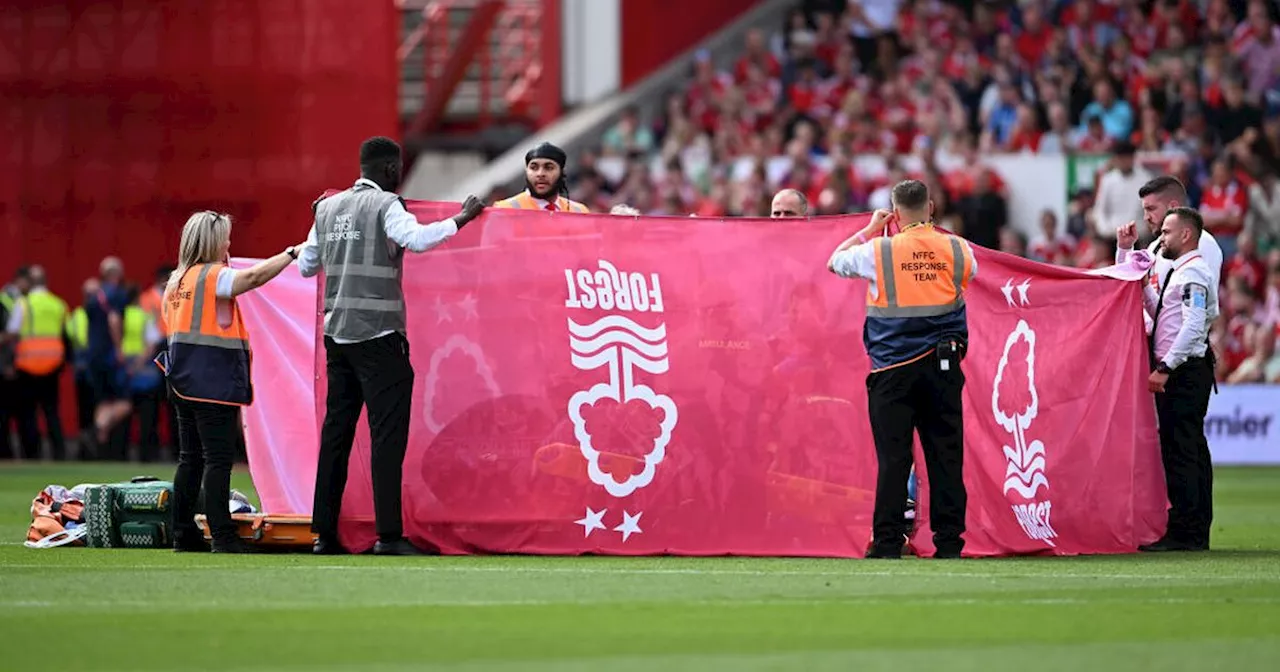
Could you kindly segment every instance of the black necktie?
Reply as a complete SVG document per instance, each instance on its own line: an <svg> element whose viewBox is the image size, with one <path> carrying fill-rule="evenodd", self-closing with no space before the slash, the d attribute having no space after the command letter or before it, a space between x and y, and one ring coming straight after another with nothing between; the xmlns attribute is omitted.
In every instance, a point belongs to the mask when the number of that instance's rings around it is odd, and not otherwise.
<svg viewBox="0 0 1280 672"><path fill-rule="evenodd" d="M1163 306L1163 298L1171 280L1176 267L1171 266L1164 278L1154 315L1151 334L1148 338L1149 354L1152 371L1157 361L1155 350L1156 335L1158 327L1158 322Z"/></svg>

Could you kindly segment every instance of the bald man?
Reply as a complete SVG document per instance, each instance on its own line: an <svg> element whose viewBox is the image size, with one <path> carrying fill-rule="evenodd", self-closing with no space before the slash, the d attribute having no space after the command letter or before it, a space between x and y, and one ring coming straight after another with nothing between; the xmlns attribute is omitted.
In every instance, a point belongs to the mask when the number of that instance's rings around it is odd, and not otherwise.
<svg viewBox="0 0 1280 672"><path fill-rule="evenodd" d="M770 218L803 218L808 216L808 201L804 194L794 189L787 188L776 193L772 200Z"/></svg>

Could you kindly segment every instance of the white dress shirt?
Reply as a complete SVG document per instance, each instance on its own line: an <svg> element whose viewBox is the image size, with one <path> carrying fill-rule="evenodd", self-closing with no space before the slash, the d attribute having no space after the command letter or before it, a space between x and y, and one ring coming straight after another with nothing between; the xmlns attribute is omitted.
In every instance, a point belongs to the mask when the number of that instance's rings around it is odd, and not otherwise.
<svg viewBox="0 0 1280 672"><path fill-rule="evenodd" d="M878 288L876 284L878 260L880 256L877 245L877 237L869 241L855 245L843 251L835 253L832 258L832 269L836 274L846 278L862 278L870 281L868 288L872 298L878 297ZM972 260L969 281L976 277L978 270L978 262L967 240L960 239Z"/></svg>
<svg viewBox="0 0 1280 672"><path fill-rule="evenodd" d="M441 244L457 233L458 229L456 222L451 218L423 226L398 200L388 206L382 223L390 243L416 253L425 252ZM302 277L312 277L321 270L322 264L316 229L314 221L306 240L298 252L298 265ZM381 187L371 180L360 178L352 186L365 185L381 191ZM371 340L385 336L393 332L387 331L375 335ZM345 339L333 339L339 343L352 343Z"/></svg>
<svg viewBox="0 0 1280 672"><path fill-rule="evenodd" d="M1209 308L1209 317L1212 321L1218 317L1218 309L1217 290L1220 285L1220 276L1224 258L1222 250L1213 235L1205 229L1200 236L1198 250L1209 272L1211 280L1210 286L1212 297ZM1161 283L1175 262L1166 258L1155 250L1160 241L1156 239L1146 248L1155 258L1155 263L1149 272ZM1116 260L1117 265L1124 263L1131 249L1117 247Z"/></svg>
<svg viewBox="0 0 1280 672"><path fill-rule="evenodd" d="M1171 263L1172 276L1167 269L1162 276L1154 276L1144 287L1144 309L1155 319L1154 332L1154 347L1156 358L1173 370L1192 357L1203 357L1206 353L1209 329L1217 310L1217 294L1212 275L1199 250L1195 250L1182 255ZM1167 286L1160 291L1167 278Z"/></svg>
<svg viewBox="0 0 1280 672"><path fill-rule="evenodd" d="M1141 199L1137 195L1140 188L1153 177L1142 168L1136 167L1127 175L1116 169L1110 170L1100 178L1093 212L1096 231L1101 235L1108 238L1115 238L1119 227L1130 221L1141 220L1143 215Z"/></svg>

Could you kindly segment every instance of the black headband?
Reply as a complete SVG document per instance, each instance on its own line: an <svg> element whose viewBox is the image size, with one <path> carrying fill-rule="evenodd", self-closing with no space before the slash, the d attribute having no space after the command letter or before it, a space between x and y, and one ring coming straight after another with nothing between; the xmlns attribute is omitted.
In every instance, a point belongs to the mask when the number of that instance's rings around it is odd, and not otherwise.
<svg viewBox="0 0 1280 672"><path fill-rule="evenodd" d="M558 164L563 172L567 161L567 155L562 149L550 143L544 142L527 152L525 158L526 165L535 159L548 159L553 161Z"/></svg>

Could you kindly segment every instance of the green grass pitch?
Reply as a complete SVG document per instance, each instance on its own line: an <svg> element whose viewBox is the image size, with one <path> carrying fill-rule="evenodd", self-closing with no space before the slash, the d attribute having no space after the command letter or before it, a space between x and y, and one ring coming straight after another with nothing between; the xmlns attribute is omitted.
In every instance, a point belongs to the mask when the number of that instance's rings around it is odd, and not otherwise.
<svg viewBox="0 0 1280 672"><path fill-rule="evenodd" d="M0 465L0 670L710 670L1087 670L1280 670L1280 469L1218 469L1213 553L946 561L911 559L894 561L710 558L429 557L421 558L178 555L167 551L63 549L39 551L22 548L31 498L45 485L123 480L143 472L171 478L170 468L139 465ZM248 474L237 473L235 486L250 492Z"/></svg>

